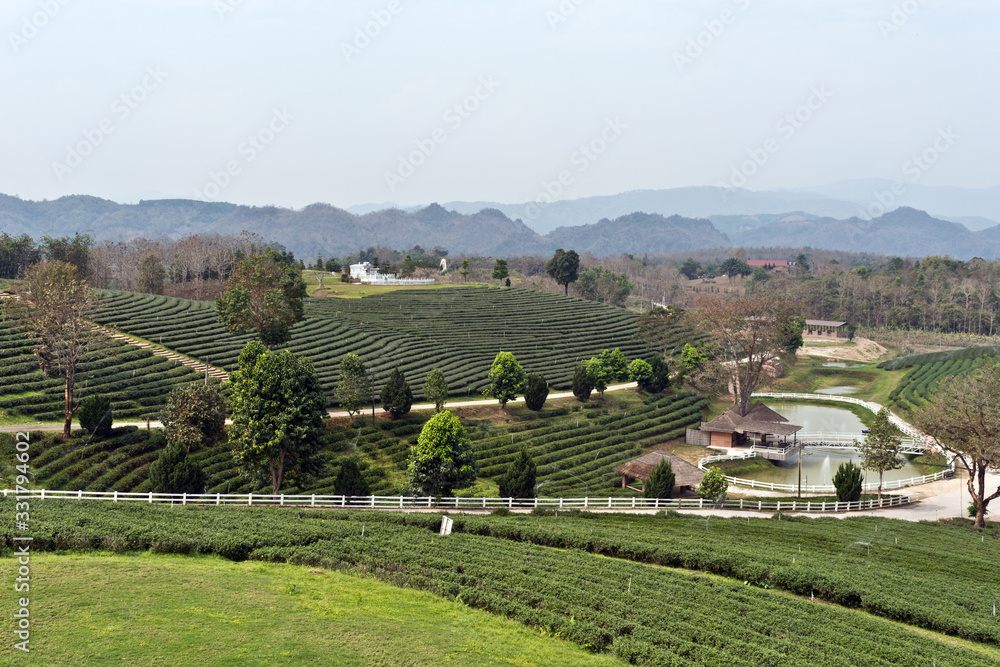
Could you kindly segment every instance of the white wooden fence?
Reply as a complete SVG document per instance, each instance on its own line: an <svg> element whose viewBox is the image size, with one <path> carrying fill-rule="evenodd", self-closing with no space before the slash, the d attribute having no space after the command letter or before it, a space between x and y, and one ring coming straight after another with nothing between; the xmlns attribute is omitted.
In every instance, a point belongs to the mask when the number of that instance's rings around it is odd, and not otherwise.
<svg viewBox="0 0 1000 667"><path fill-rule="evenodd" d="M548 509L621 510L720 509L771 512L780 511L803 512L843 512L898 506L918 502L919 495L885 497L880 503L876 500L852 502L818 502L807 499L789 499L757 500L735 499L717 503L703 499L650 499L634 497L584 498L472 498L456 497L435 499L431 497L229 494L175 494L70 491L34 489L16 494L19 498L34 498L46 500L103 500L115 502L138 502L176 505L263 506L394 510L398 509L473 510L544 508ZM4 497L16 495L13 490L3 489Z"/></svg>

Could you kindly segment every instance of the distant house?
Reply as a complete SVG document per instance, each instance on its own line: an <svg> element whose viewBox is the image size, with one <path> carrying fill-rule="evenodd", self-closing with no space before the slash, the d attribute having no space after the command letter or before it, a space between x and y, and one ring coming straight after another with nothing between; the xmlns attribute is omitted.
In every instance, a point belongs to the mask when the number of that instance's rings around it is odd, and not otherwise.
<svg viewBox="0 0 1000 667"><path fill-rule="evenodd" d="M805 324L804 335L820 336L842 338L847 338L848 334L846 330L847 322L843 321L811 320L806 319Z"/></svg>
<svg viewBox="0 0 1000 667"><path fill-rule="evenodd" d="M747 263L750 268L756 268L758 267L767 269L778 268L788 268L795 265L794 261L770 259L766 259L762 260L748 260Z"/></svg>
<svg viewBox="0 0 1000 667"><path fill-rule="evenodd" d="M357 280L362 283L377 285L429 285L435 283L434 279L399 278L394 274L381 274L377 268L372 266L368 261L356 264L350 264L350 276L352 280Z"/></svg>
<svg viewBox="0 0 1000 667"><path fill-rule="evenodd" d="M740 416L738 406L733 407L711 421L702 423L698 429L688 429L687 442L703 446L729 448L744 446L768 447L769 435L772 442L779 437L786 438L794 435L803 427L787 423L787 419L762 403L754 402L749 405L746 416Z"/></svg>
<svg viewBox="0 0 1000 667"><path fill-rule="evenodd" d="M674 497L686 491L693 491L701 483L704 473L697 466L693 465L671 453L663 451L655 451L639 458L618 466L613 467L612 470L622 475L622 488L643 492L645 485L645 481L649 479L653 469L663 460L669 461L675 476ZM640 489L627 485L631 480L638 480L642 483Z"/></svg>

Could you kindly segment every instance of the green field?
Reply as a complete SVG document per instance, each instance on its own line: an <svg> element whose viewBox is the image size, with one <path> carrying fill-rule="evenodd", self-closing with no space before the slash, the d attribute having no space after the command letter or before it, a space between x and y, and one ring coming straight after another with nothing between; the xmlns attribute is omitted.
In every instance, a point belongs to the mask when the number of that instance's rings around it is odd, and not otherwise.
<svg viewBox="0 0 1000 667"><path fill-rule="evenodd" d="M574 365L606 348L620 347L629 359L652 356L654 350L634 338L636 314L593 302L527 290L478 287L453 287L427 290L398 290L359 299L309 298L306 304L306 319L294 326L291 340L283 347L310 357L331 400L343 355L356 352L384 380L395 366L404 371L413 390L420 398L424 379L432 367L440 368L447 378L452 395L471 397L481 395L493 357L501 350L514 352L526 371L544 374L554 388L568 388ZM105 305L97 321L228 370L235 370L238 353L252 336L229 335L217 321L212 303L119 292L104 292ZM675 334L679 345L691 337L688 331L678 327Z"/></svg>
<svg viewBox="0 0 1000 667"><path fill-rule="evenodd" d="M698 423L706 400L688 392L654 397L626 391L609 393L603 402L594 401L584 405L566 398L536 413L518 404L502 414L494 406L458 410L476 451L483 479L500 475L520 447L527 447L537 463L541 494L581 496L586 488L593 495L621 494L620 479L610 468L637 456L643 448L683 436L685 426ZM41 488L96 491L149 491L149 467L165 446L161 433L133 427L116 428L110 439L94 439L79 433L67 442L56 433L35 433L31 437L36 484ZM342 419L330 425L324 452L329 464L302 489L289 485L283 492L333 494L338 460L346 456L358 457L368 483L376 495L396 495L406 492L405 466L411 445L415 443L429 413L413 413L398 420L379 419L374 427L361 420L353 428ZM192 458L207 472L209 493L241 493L266 491L261 487L238 476L230 448L224 443L192 452ZM14 441L11 434L0 434L0 451L13 461ZM471 492L495 495L497 489L487 481ZM0 475L10 477L10 469Z"/></svg>
<svg viewBox="0 0 1000 667"><path fill-rule="evenodd" d="M303 566L225 561L219 558L144 554L113 555L95 552L83 554L36 554L31 557L32 572L38 577L30 592L32 621L31 652L24 656L7 641L0 651L4 664L87 665L210 665L214 666L297 665L607 665L624 664L611 656L593 654L569 642L425 592L402 589L381 582ZM0 603L0 613L7 619L15 613L15 595L5 595Z"/></svg>
<svg viewBox="0 0 1000 667"><path fill-rule="evenodd" d="M289 644L277 639L238 639L262 624L260 609L285 610L283 596L299 611L328 611L368 638L386 630L380 609L371 608L372 623L367 626L349 610L354 592L344 601L301 569L231 565L229 581L182 572L183 557L162 561L143 553L218 554L230 560L301 565L421 590L505 617L603 655L613 655L639 665L1000 665L1000 621L990 610L1000 591L1000 534L996 525L981 533L962 523L947 525L919 524L873 518L831 519L724 519L674 514L635 516L569 512L556 515L455 517L455 535L438 537L440 515L223 507L200 508L62 501L32 501L32 547L37 552L94 553L93 568L65 567L55 580L76 574L77 602L51 611L50 621L66 631L94 637L87 628L104 628L95 638L111 649L132 636L154 640L131 650L160 650L157 640L176 624L170 611L190 609L195 620L180 628L182 646L196 643L245 645L246 660L257 660L260 652L278 651L273 659L296 663ZM151 578L141 595L113 595L112 610L105 609L102 582L113 580L123 566ZM13 503L4 501L4 544L13 545ZM341 647L344 639L300 623L288 632L314 632ZM227 564L189 555L191 566L217 568L223 578ZM66 657L90 655L82 638L62 648ZM408 664L420 654L390 653L383 664ZM45 591L44 567L61 557L38 559L39 594ZM124 619L152 629L131 636ZM496 659L498 647L485 644L482 660ZM116 559L97 555L106 549L125 556ZM406 643L389 640L387 651ZM292 622L277 614L276 625Z"/></svg>

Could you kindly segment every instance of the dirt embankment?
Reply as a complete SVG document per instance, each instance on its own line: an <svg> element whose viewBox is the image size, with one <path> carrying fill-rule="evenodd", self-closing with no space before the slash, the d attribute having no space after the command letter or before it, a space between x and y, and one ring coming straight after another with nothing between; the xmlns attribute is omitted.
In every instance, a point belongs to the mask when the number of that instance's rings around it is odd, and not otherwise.
<svg viewBox="0 0 1000 667"><path fill-rule="evenodd" d="M822 342L832 340L822 338L806 337L804 346L797 351L798 356L817 356L848 361L869 362L874 361L884 356L887 352L886 348L867 338L855 338L852 343L839 344L835 342Z"/></svg>

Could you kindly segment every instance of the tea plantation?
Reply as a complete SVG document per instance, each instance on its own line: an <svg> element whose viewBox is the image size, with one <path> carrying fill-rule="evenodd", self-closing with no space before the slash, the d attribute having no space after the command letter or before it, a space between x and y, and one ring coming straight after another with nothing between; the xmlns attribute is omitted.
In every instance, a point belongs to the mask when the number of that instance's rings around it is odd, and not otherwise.
<svg viewBox="0 0 1000 667"><path fill-rule="evenodd" d="M725 519L661 513L656 516L567 513L512 516L454 517L454 535L438 537L439 515L232 507L208 508L33 500L33 552L105 550L119 553L216 554L226 559L289 563L317 567L421 590L505 617L592 650L639 665L831 665L979 666L1000 664L1000 621L991 611L1000 578L1000 541L995 527L979 534L964 525L919 524L867 517L847 519ZM7 549L14 544L13 502L8 498L0 524Z"/></svg>
<svg viewBox="0 0 1000 667"><path fill-rule="evenodd" d="M881 363L877 366L886 370L908 370L889 394L889 403L898 409L907 411L924 405L933 393L938 381L943 378L967 372L986 363L995 363L1000 352L998 346L984 346L941 352L905 356Z"/></svg>
<svg viewBox="0 0 1000 667"><path fill-rule="evenodd" d="M281 347L310 357L332 403L341 360L346 353L357 353L383 381L395 366L402 370L419 400L427 373L436 366L445 374L452 396L478 397L485 387L490 364L500 350L513 352L527 372L543 374L555 390L569 388L574 364L598 354L602 349L619 347L629 359L652 356L653 349L635 338L636 314L594 302L527 290L478 287L459 287L428 290L407 290L356 299L311 298L306 301L306 319L294 326L291 340ZM211 303L121 292L103 292L105 306L96 319L103 324L232 371L240 350L252 336L228 334L218 321ZM690 331L679 325L673 331L678 348L694 338Z"/></svg>

